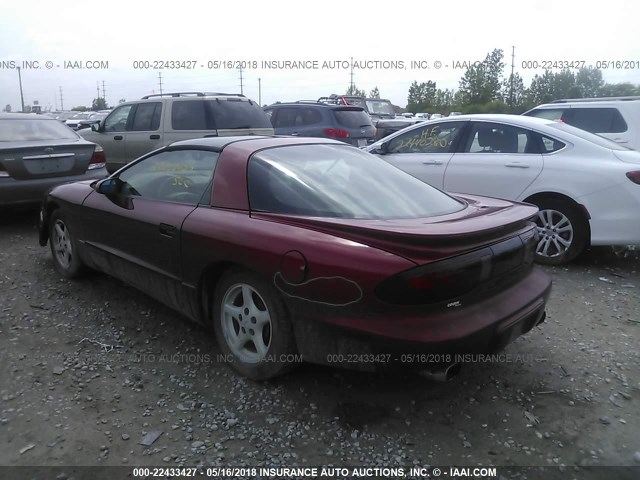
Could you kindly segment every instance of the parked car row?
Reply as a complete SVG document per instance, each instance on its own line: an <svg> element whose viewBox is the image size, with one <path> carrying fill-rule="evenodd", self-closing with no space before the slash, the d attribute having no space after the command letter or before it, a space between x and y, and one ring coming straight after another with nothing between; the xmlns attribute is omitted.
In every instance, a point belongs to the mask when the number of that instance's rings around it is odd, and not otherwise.
<svg viewBox="0 0 640 480"><path fill-rule="evenodd" d="M640 153L560 121L512 115L461 115L432 119L373 118L378 99L364 99L366 108L335 98L274 104L264 109L240 94L185 92L149 96L119 105L100 122L77 132L46 116L5 114L0 132L0 203L32 200L49 190L41 209L40 244L50 246L56 271L71 279L87 268L104 271L155 297L193 320L214 327L221 350L232 358L231 366L253 380L271 378L292 368L292 352L308 361L326 363L327 353L384 355L394 367L398 352L435 353L495 352L543 321L551 280L533 262L558 265L570 261L589 245L640 243ZM408 126L370 144L387 122L414 121ZM415 363L413 367L451 374L458 366ZM345 364L341 365L369 369L383 364Z"/></svg>

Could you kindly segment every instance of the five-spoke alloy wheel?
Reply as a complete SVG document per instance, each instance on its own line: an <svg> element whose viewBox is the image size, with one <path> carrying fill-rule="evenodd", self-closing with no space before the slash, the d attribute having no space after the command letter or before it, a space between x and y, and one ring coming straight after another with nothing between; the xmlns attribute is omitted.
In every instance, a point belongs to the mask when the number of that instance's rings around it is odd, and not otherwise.
<svg viewBox="0 0 640 480"><path fill-rule="evenodd" d="M218 343L228 362L238 371L244 375L255 380L265 380L283 373L293 366L292 360L296 351L292 326L285 305L274 287L254 273L239 269L233 269L224 274L218 283L213 306L213 323Z"/></svg>
<svg viewBox="0 0 640 480"><path fill-rule="evenodd" d="M70 231L68 223L57 209L51 216L49 224L49 242L55 268L62 275L68 278L73 278L78 276L83 272L84 266L79 256L75 239Z"/></svg>

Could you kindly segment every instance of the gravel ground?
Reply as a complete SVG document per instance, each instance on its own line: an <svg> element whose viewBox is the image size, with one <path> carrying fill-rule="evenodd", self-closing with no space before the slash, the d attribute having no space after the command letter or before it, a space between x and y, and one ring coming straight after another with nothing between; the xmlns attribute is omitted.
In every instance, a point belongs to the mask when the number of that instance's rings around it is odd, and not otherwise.
<svg viewBox="0 0 640 480"><path fill-rule="evenodd" d="M558 478L582 478L587 466L640 465L640 371L638 337L640 326L640 257L633 251L594 250L569 267L544 268L555 281L546 322L509 346L499 362L469 362L450 383L436 383L415 374L394 375L366 374L304 364L277 382L256 383L241 378L218 358L213 335L148 297L107 276L95 273L79 281L66 281L54 272L49 250L38 246L33 212L0 212L0 465L131 465L367 465L371 466L426 465L566 466ZM601 477L616 478L600 469Z"/></svg>

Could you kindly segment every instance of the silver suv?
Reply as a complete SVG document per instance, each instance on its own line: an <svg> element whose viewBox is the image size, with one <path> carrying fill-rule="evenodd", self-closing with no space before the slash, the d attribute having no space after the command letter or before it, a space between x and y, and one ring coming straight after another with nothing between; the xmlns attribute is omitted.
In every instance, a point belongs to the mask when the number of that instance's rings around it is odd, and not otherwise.
<svg viewBox="0 0 640 480"><path fill-rule="evenodd" d="M102 146L107 158L107 172L112 173L131 161L149 152L177 141L203 137L249 135L273 135L274 131L267 116L257 103L239 94L191 92L180 92L163 94L147 95L140 100L119 104L100 124L78 132L83 137Z"/></svg>
<svg viewBox="0 0 640 480"><path fill-rule="evenodd" d="M635 150L640 150L640 95L630 97L611 97L557 100L548 104L541 105L524 113L524 115L537 117L564 122L571 125L602 136Z"/></svg>

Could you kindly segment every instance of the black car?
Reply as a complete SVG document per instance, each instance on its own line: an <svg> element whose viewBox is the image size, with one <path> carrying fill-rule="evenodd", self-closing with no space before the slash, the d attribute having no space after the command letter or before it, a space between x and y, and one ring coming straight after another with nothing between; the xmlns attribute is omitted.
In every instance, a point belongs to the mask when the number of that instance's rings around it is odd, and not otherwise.
<svg viewBox="0 0 640 480"><path fill-rule="evenodd" d="M285 135L305 137L320 137L336 139L360 147L365 146L374 140L376 131L367 112L360 107L335 103L326 103L322 101L298 101L286 103L277 103L269 106L264 109L272 124L277 135Z"/></svg>

